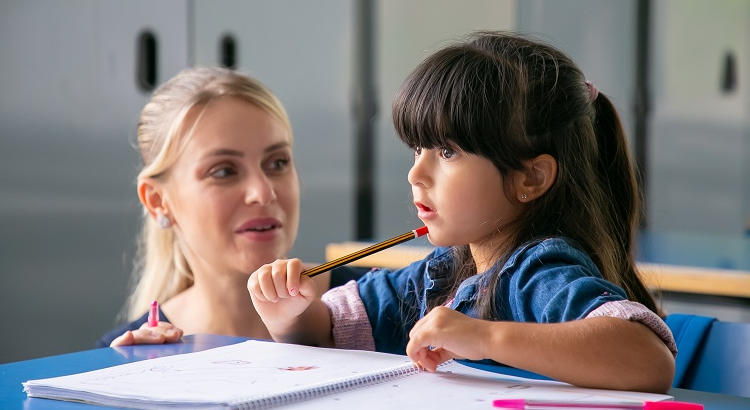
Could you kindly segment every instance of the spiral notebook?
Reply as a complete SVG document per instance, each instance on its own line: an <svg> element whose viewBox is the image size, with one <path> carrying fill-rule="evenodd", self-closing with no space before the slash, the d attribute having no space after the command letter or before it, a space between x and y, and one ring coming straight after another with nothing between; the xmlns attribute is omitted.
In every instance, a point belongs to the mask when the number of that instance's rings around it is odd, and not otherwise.
<svg viewBox="0 0 750 410"><path fill-rule="evenodd" d="M630 402L663 400L671 396L577 388L563 383L519 378L470 368L452 361L442 365L437 373L420 372L405 356L371 352L320 348L259 341L246 342L192 353L146 360L74 375L27 381L23 386L29 397L38 397L119 407L144 408L224 408L253 409L288 405L311 408L383 408L385 400L397 407L412 406L422 407L431 399L435 408L452 408L487 407L493 398L551 398L575 401L591 401L614 400Z"/></svg>

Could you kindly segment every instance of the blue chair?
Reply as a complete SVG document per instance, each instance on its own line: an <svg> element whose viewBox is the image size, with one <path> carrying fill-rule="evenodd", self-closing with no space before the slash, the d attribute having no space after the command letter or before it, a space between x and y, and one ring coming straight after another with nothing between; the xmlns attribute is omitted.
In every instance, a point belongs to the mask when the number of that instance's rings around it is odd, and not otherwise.
<svg viewBox="0 0 750 410"><path fill-rule="evenodd" d="M673 387L750 397L750 323L723 322L709 317L695 315L673 314L666 317L666 322L674 334L678 349L675 377Z"/></svg>

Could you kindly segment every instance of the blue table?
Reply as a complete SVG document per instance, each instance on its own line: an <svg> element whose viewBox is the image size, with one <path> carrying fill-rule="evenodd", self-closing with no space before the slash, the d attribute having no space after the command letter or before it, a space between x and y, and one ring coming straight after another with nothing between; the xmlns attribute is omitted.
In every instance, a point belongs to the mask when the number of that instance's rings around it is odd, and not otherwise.
<svg viewBox="0 0 750 410"><path fill-rule="evenodd" d="M0 409L91 409L103 407L54 400L27 398L22 389L21 383L27 380L60 376L94 370L102 368L146 359L191 352L237 343L248 340L244 338L214 335L191 335L183 338L183 342L174 344L130 346L115 348L102 348L0 365ZM750 409L750 398L745 398L679 389L673 389L668 393L674 396L676 400L702 403L707 410L721 410ZM496 370L483 364L481 368L487 370ZM503 367L497 367L497 371L502 372Z"/></svg>

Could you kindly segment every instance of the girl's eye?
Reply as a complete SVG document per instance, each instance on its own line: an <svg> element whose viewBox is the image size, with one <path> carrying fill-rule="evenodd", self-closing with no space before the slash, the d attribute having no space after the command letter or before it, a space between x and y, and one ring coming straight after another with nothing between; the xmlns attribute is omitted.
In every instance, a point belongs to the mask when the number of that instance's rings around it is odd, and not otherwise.
<svg viewBox="0 0 750 410"><path fill-rule="evenodd" d="M415 156L417 156L421 155L422 151L422 147L416 147L415 146L414 151Z"/></svg>
<svg viewBox="0 0 750 410"><path fill-rule="evenodd" d="M238 173L232 167L228 166L222 166L212 169L209 174L212 178L221 179L226 178L233 175L235 175Z"/></svg>
<svg viewBox="0 0 750 410"><path fill-rule="evenodd" d="M448 147L444 147L440 149L440 153L441 157L445 159L449 159L456 155L456 151Z"/></svg>

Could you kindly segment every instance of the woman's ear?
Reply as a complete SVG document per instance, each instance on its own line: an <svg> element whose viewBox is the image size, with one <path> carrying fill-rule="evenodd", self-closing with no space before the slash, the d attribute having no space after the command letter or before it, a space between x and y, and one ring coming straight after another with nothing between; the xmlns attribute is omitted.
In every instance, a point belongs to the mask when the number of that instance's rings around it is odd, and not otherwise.
<svg viewBox="0 0 750 410"><path fill-rule="evenodd" d="M153 218L157 218L159 214L167 216L168 212L162 186L152 179L150 178L145 178L143 179L139 179L137 189L138 196L145 209Z"/></svg>
<svg viewBox="0 0 750 410"><path fill-rule="evenodd" d="M536 199L540 197L549 190L556 180L558 168L556 159L548 154L542 154L532 159L523 161L524 170L516 172L514 176L514 181L516 198L519 202L526 203Z"/></svg>

